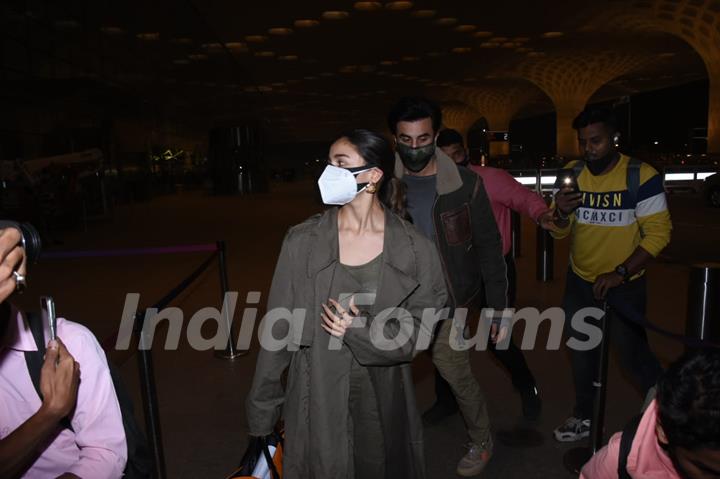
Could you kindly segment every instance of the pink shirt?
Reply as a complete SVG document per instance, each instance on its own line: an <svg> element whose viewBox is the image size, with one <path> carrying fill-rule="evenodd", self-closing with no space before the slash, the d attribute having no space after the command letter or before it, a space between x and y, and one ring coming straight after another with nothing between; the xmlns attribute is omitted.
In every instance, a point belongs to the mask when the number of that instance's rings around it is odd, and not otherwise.
<svg viewBox="0 0 720 479"><path fill-rule="evenodd" d="M627 470L632 479L680 479L681 477L676 471L671 460L658 444L656 432L657 416L657 402L653 401L643 415L629 453L627 461ZM621 437L622 433L616 433L610 440L607 446L597 452L583 468L580 475L580 479L617 479L618 460Z"/></svg>
<svg viewBox="0 0 720 479"><path fill-rule="evenodd" d="M108 479L121 477L125 466L127 454L125 437L121 414L105 355L93 334L82 325L58 318L58 334L71 354L80 365L81 377L76 407L71 422L74 432L66 428L53 438L44 451L22 478L53 478L68 472L85 479ZM38 351L32 335L26 325L23 315L13 308L5 338L0 338L0 439L7 436L39 410L41 403L28 372L24 351ZM50 337L46 325L45 338Z"/></svg>
<svg viewBox="0 0 720 479"><path fill-rule="evenodd" d="M476 165L469 165L470 169L480 175L483 180L503 243L503 255L507 255L511 249L511 210L524 214L537 222L538 218L549 209L544 200L538 195L519 183L506 171L501 169Z"/></svg>

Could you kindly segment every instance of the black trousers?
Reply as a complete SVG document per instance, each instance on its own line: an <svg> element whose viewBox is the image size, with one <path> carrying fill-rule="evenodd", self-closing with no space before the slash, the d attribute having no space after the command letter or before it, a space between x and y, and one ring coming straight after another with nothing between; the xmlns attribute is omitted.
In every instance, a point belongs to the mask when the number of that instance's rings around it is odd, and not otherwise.
<svg viewBox="0 0 720 479"><path fill-rule="evenodd" d="M511 338L508 348L503 350L498 350L493 342L489 342L488 348L497 360L501 363L511 376L513 386L519 391L535 387L535 379L527 364L524 355ZM456 404L455 398L449 385L440 375L436 369L435 374L435 389L437 402L450 408L454 408ZM508 288L508 303L509 307L513 307L516 299L517 283L517 274L514 260L509 253L505 258L507 270Z"/></svg>
<svg viewBox="0 0 720 479"><path fill-rule="evenodd" d="M645 329L641 326L628 320L620 311L634 311L644 318L646 309L646 280L644 276L633 281L619 285L608 294L608 302L611 308L609 319L610 343L619 354L621 366L625 369L644 395L654 386L662 370L659 362L649 346ZM588 351L570 350L571 363L575 388L575 406L573 416L584 419L592 418L595 391L593 384L599 361L599 347ZM567 274L563 305L566 316L565 329L567 335L581 341L587 341L587 335L575 331L571 326L571 320L577 311L587 307L603 307L594 297L592 290L593 284L582 279L570 269ZM590 317L585 317L584 322L599 327L600 321Z"/></svg>

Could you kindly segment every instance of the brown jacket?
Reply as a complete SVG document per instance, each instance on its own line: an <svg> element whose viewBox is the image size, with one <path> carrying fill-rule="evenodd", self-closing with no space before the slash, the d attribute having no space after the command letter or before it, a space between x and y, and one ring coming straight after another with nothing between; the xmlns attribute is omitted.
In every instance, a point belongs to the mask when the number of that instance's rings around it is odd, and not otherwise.
<svg viewBox="0 0 720 479"><path fill-rule="evenodd" d="M289 479L332 479L352 477L352 457L348 447L348 404L350 364L353 358L368 369L376 394L385 444L386 477L425 478L422 426L416 406L410 363L416 353L415 342L419 333L429 336L431 331L419 324L424 308L442 309L446 303L447 295L436 248L411 225L387 210L381 271L375 304L369 308L367 327L347 329L341 348L334 350L328 348L330 337L320 326L320 305L330 298L337 299L341 293L352 293L357 284L339 265L337 215L337 208L333 208L290 229L284 241L276 268L268 301L268 312L275 308L304 309L306 313L303 327L295 318L290 330L287 321L277 322L273 328L273 338L293 337L291 347L273 351L261 349L246 406L250 435L267 435L283 413L285 423L284 478ZM398 331L400 322L413 325L413 336L403 347L378 349L370 341L370 327L375 315L390 308L398 321L390 320L385 325L385 337L391 337ZM289 367L287 386L283 391L280 375Z"/></svg>

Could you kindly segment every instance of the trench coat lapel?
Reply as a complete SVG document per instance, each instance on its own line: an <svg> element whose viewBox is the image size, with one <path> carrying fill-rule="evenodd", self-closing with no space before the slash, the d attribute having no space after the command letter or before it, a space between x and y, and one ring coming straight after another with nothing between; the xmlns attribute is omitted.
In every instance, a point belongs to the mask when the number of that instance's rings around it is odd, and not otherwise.
<svg viewBox="0 0 720 479"><path fill-rule="evenodd" d="M411 226L404 223L396 216L386 209L385 213L386 217L383 251L383 261L375 303L372 309L373 316L389 308L397 307L420 285L415 278L416 274L417 254L415 247L405 229Z"/></svg>

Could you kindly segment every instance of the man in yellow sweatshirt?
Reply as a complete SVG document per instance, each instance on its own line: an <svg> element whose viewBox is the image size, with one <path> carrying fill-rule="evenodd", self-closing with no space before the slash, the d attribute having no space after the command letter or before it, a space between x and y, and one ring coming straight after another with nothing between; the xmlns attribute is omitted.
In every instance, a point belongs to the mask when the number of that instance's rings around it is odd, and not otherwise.
<svg viewBox="0 0 720 479"><path fill-rule="evenodd" d="M563 301L568 335L582 342L587 337L570 327L572 317L584 307L600 307L610 292L612 309L609 339L620 355L621 364L645 394L654 386L661 371L660 364L649 347L645 329L619 312L635 312L636 317L645 315L646 291L645 268L648 262L660 253L670 240L671 222L661 177L653 167L621 154L617 149L619 138L614 114L608 109L585 109L573 122L584 159L567 164L565 172L574 171L577 188L564 182L567 175L559 174L555 187L555 221L558 231L553 233L554 238L571 237L570 260ZM555 438L562 442L572 442L589 436L594 396L593 382L599 358L599 347L589 351L571 350L571 361L576 394L574 414L554 431ZM598 325L598 320L589 317L584 319L585 323Z"/></svg>

